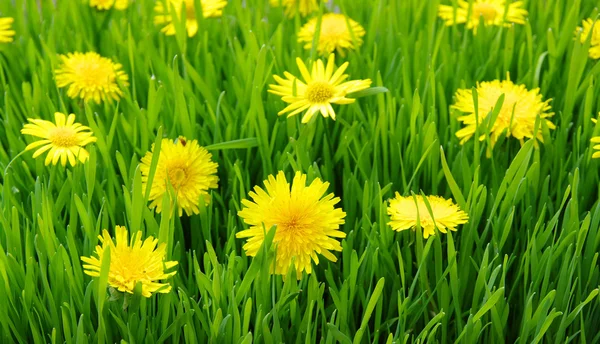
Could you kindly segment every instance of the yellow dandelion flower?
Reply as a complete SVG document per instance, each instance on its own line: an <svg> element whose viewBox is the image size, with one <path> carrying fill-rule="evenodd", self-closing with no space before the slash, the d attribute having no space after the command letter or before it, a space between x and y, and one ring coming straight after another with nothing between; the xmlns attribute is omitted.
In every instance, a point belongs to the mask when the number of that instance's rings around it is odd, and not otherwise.
<svg viewBox="0 0 600 344"><path fill-rule="evenodd" d="M129 0L90 0L90 6L95 8L99 10L109 10L113 8L117 10L122 10L126 9L129 5Z"/></svg>
<svg viewBox="0 0 600 344"><path fill-rule="evenodd" d="M176 193L171 199L176 197L178 206L178 214L182 217L184 209L187 215L198 214L200 201L208 204L210 200L209 189L218 187L219 177L216 175L218 164L211 160L212 156L205 148L200 146L196 140L189 141L181 136L174 141L169 139L162 139L160 153L150 192L149 199L151 201L150 208L156 208L157 213L162 212L163 198L169 190L169 183ZM154 149L154 144L151 151L146 153L141 162L142 183L143 193L146 191Z"/></svg>
<svg viewBox="0 0 600 344"><path fill-rule="evenodd" d="M592 158L600 158L600 136L594 136L590 141L595 144L592 148L594 151Z"/></svg>
<svg viewBox="0 0 600 344"><path fill-rule="evenodd" d="M273 241L277 248L276 263L272 268L273 273L286 275L293 260L296 276L300 279L304 270L309 275L312 270L312 260L317 266L319 262L318 253L334 263L337 259L330 251L341 251L342 247L336 238L345 238L346 234L338 229L344 222L345 213L339 208L333 208L340 200L331 193L325 195L329 184L317 178L310 185L306 187L306 174L296 173L291 186L287 181L284 173L280 171L276 178L271 174L264 182L266 191L257 186L248 195L253 199L241 201L244 207L238 214L250 228L237 233L236 238L248 238L243 248L248 256L255 256L264 240L265 228L268 232L273 225L277 226Z"/></svg>
<svg viewBox="0 0 600 344"><path fill-rule="evenodd" d="M12 25L14 21L14 18L8 17L3 17L5 18L0 18L0 43L9 43L13 41L13 37L15 36L16 32L12 29Z"/></svg>
<svg viewBox="0 0 600 344"><path fill-rule="evenodd" d="M133 294L136 285L139 281L142 286L142 296L151 297L152 293L168 293L171 289L170 284L159 282L176 274L176 271L165 272L177 265L177 261L165 261L166 251L166 243L161 243L157 248L158 240L151 236L142 241L142 231L137 231L129 244L127 228L120 226L116 226L116 233L114 242L107 230L104 230L102 235L98 236L101 244L96 246L95 251L96 257L82 257L84 272L88 275L94 277L100 277L103 256L108 246L110 250L110 265L108 275L108 284L119 291Z"/></svg>
<svg viewBox="0 0 600 344"><path fill-rule="evenodd" d="M401 231L415 228L419 222L425 239L435 234L435 227L444 234L449 230L456 231L457 226L468 222L468 215L450 200L437 196L427 196L426 198L431 208L431 214L427 206L422 195L415 196L416 200L411 196L405 197L396 192L395 197L389 201L387 211L391 221L388 223L394 231Z"/></svg>
<svg viewBox="0 0 600 344"><path fill-rule="evenodd" d="M189 37L194 37L198 30L198 24L194 2L194 0L164 0L166 4L166 8L162 0L156 2L155 9L156 14L154 20L155 25L164 25L164 27L160 30L167 35L175 35L176 29L173 20L172 8L174 8L176 17L181 19L181 11L185 6L185 18L186 22L185 25ZM227 4L227 0L201 0L202 13L204 18L218 17L222 16L223 9Z"/></svg>
<svg viewBox="0 0 600 344"><path fill-rule="evenodd" d="M289 18L294 18L298 12L302 17L305 17L317 11L318 11L320 4L319 0L270 0L271 6L276 7L283 7L285 16ZM323 1L328 3L328 0Z"/></svg>
<svg viewBox="0 0 600 344"><path fill-rule="evenodd" d="M549 129L554 129L555 125L546 119L554 114L546 111L552 110L549 104L550 100L543 101L539 88L528 91L524 85L516 85L508 79L504 81L495 80L490 82L477 83L479 124L483 124L480 131L481 135L479 139L484 141L486 132L490 126L485 120L495 106L500 96L505 95L504 101L499 113L489 132L492 148L506 129L506 136L516 137L522 144L525 138L533 138L535 121L538 117L543 118ZM471 89L459 89L456 94L456 103L451 107L467 114L457 118L466 126L455 133L460 140L462 145L475 134L476 124L474 103ZM543 143L542 131L537 130L537 139Z"/></svg>
<svg viewBox="0 0 600 344"><path fill-rule="evenodd" d="M31 135L42 139L29 144L25 149L26 151L38 148L33 155L33 159L48 151L45 161L45 165L51 164L56 165L60 159L62 166L66 166L67 159L71 166L75 166L78 159L81 163L85 163L90 155L84 147L88 144L97 141L90 128L79 123L75 123L75 114L70 114L67 118L64 113L55 112L55 123L40 119L28 119L29 123L24 125L21 133L27 135Z"/></svg>
<svg viewBox="0 0 600 344"><path fill-rule="evenodd" d="M288 117L294 116L306 110L301 123L308 123L315 113L319 112L325 117L331 117L334 121L336 114L331 104L352 104L356 99L346 97L347 94L370 88L371 79L346 81L348 77L344 72L350 63L346 62L335 71L334 55L330 54L326 67L321 59L317 60L312 66L311 74L304 63L300 58L296 59L303 81L288 72L284 72L285 79L274 74L274 78L278 85L270 84L269 92L276 95L282 96L282 101L291 104L277 114L281 115L289 112Z"/></svg>
<svg viewBox="0 0 600 344"><path fill-rule="evenodd" d="M524 1L516 1L512 2L507 5L506 0L474 0L471 9L469 1L458 0L457 5L456 12L454 6L443 5L439 5L438 10L438 14L441 19L445 21L445 25L450 26L457 24L466 24L467 29L471 29L476 34L481 17L485 26L504 26L508 27L513 24L525 24L525 20L529 13L523 7Z"/></svg>
<svg viewBox="0 0 600 344"><path fill-rule="evenodd" d="M362 37L366 34L364 29L359 23L341 14L329 13L322 16L319 38L317 45L317 51L322 55L333 53L335 51L342 56L345 56L345 50L355 50L363 44ZM301 28L298 37L298 41L305 44L305 49L311 49L314 36L315 36L318 22L318 18L313 18Z"/></svg>
<svg viewBox="0 0 600 344"><path fill-rule="evenodd" d="M67 94L72 99L80 98L87 102L92 100L99 104L102 101L108 102L112 100L118 101L123 93L120 88L119 84L125 87L129 86L128 79L128 75L121 69L123 65L114 63L109 59L101 56L95 52L81 53L77 52L59 56L62 64L55 72L57 85L59 88L68 87Z"/></svg>
<svg viewBox="0 0 600 344"><path fill-rule="evenodd" d="M586 43L591 33L591 44L589 50L589 57L593 59L600 59L600 22L594 20L590 18L583 21L583 26L578 28L576 33L581 32L580 38L580 42L584 44Z"/></svg>

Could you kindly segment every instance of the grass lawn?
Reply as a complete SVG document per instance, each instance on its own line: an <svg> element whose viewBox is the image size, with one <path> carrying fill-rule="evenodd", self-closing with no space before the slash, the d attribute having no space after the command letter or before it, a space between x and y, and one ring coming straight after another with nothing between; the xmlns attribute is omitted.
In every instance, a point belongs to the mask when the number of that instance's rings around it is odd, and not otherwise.
<svg viewBox="0 0 600 344"><path fill-rule="evenodd" d="M178 0L31 0L1 0L0 17L15 18L8 28L0 23L0 341L6 343L600 343L600 201L600 160L592 157L600 129L600 25L596 0L471 0L331 0L307 9L290 0L228 0L188 0L188 8ZM335 51L335 70L327 67L329 51L316 44L334 30L349 30L345 49ZM348 78L333 85L319 79L320 58L329 76L346 62ZM300 32L312 17L315 31L300 43ZM325 19L330 12L346 14L334 29ZM297 115L277 115L296 101ZM75 52L99 54L88 60L76 60ZM589 35L582 37L583 21L590 18ZM113 244L119 225L129 231ZM466 23L446 24L466 12ZM74 134L72 120L88 128ZM330 40L339 43L340 32Z"/></svg>

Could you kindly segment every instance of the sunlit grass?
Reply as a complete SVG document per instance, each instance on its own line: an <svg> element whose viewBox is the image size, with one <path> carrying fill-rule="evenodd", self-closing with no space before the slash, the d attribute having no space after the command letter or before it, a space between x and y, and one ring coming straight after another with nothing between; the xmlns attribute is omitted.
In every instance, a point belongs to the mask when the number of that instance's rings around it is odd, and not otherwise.
<svg viewBox="0 0 600 344"><path fill-rule="evenodd" d="M320 57L316 47L307 51L295 35L308 19L297 16L288 20L282 8L272 8L267 0L230 0L221 18L200 18L196 35L189 38L183 21L175 22L176 35L166 37L154 23L154 0L136 0L126 9L99 12L79 0L0 0L0 17L13 17L14 43L0 43L0 333L1 343L167 342L232 343L403 343L407 342L472 343L600 342L599 253L600 240L599 167L589 139L600 134L600 126L592 121L600 110L600 62L589 58L590 40L583 42L574 34L585 18L598 18L597 3L584 0L531 0L524 3L529 15L524 25L479 27L476 35L462 26L444 26L436 7L453 1L391 0L329 0L316 15L335 9L361 24L366 32L361 47L335 59L338 66L348 60L351 79L370 79L375 90L353 103L336 107L336 121L317 116L304 125L301 116L277 116L288 105L267 91L274 75L299 74L295 60L313 61ZM290 180L296 170L327 182L346 215L340 230L346 233L335 263L322 257L309 276L269 275L274 258L273 231L266 228L265 242L255 257L246 257L236 233L249 228L237 214L251 189L282 169ZM451 109L457 89L473 89L478 81L504 80L508 71L513 82L541 92L552 108L555 130L538 123L544 143L501 138L493 145L480 126L472 139L461 145L455 134L461 127L458 111ZM207 148L218 165L219 187L210 191L211 203L199 207L197 215L168 218L168 212L154 213L143 187L140 159L164 138L175 139L181 135ZM166 243L166 259L178 262L169 293L144 298L139 288L132 294L110 293L107 270L98 279L85 275L80 256L92 256L103 229L111 231L118 225ZM54 71L61 65L60 54L93 51L120 64L129 78L119 102L94 103L71 98L56 84ZM98 141L87 146L88 162L74 166L48 165L24 151L29 141L20 132L29 117L53 120L55 112L76 114L78 122L90 127ZM403 196L438 195L452 200L470 219L457 230L423 239L422 229L395 232L388 226L387 203L397 191ZM172 202L167 193L162 205Z"/></svg>

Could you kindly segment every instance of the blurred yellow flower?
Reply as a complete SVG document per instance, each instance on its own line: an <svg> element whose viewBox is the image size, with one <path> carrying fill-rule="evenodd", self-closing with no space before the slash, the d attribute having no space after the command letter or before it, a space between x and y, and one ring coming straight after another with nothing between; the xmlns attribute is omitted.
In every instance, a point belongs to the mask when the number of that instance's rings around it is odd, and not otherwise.
<svg viewBox="0 0 600 344"><path fill-rule="evenodd" d="M0 43L9 43L13 41L13 37L15 36L16 32L12 29L12 25L14 21L14 18L8 17L3 17L5 18L0 18Z"/></svg>
<svg viewBox="0 0 600 344"><path fill-rule="evenodd" d="M485 133L489 131L492 148L502 134L506 131L506 136L516 137L522 144L525 138L533 138L535 130L534 126L537 118L542 118L549 129L554 129L555 125L547 118L554 115L548 111L552 109L549 104L550 100L543 101L539 88L532 90L527 90L524 85L516 85L509 80L500 81L496 80L489 82L482 82L477 84L478 104L478 113L479 123L476 123L475 108L473 100L472 89L461 89L456 92L456 102L451 107L467 114L457 118L466 126L455 133L460 140L462 145L475 134L476 125L480 125L480 140L485 140ZM494 123L487 123L488 116L495 106L501 94L505 95L504 102ZM543 143L542 130L537 130L537 139Z"/></svg>
<svg viewBox="0 0 600 344"><path fill-rule="evenodd" d="M300 279L304 270L309 275L312 271L312 260L317 266L319 262L318 253L334 263L337 259L330 251L341 251L342 247L336 238L345 238L346 234L338 229L344 222L345 213L339 208L333 208L341 200L332 193L325 195L329 184L317 178L310 185L306 187L306 175L299 172L296 173L291 186L287 181L284 173L280 171L276 178L271 174L264 182L266 191L257 186L248 194L253 200L242 200L243 208L238 214L250 228L237 233L236 238L248 238L243 248L248 256L255 256L264 241L265 232L269 231L273 226L277 226L273 242L277 246L276 264L272 268L272 273L286 275L293 261L296 277Z"/></svg>
<svg viewBox="0 0 600 344"><path fill-rule="evenodd" d="M157 248L158 240L151 236L142 242L142 231L137 231L129 244L127 229L121 226L116 226L115 242L113 241L108 231L104 230L102 235L98 236L101 244L96 246L95 251L96 257L82 257L84 271L88 276L99 277L101 273L102 261L107 248L110 248L110 263L108 275L108 284L119 291L133 294L136 284L141 283L143 297L151 297L153 293L168 293L171 289L171 284L159 282L176 274L176 271L170 272L165 272L179 264L175 261L165 261L166 251L166 243L161 243Z"/></svg>
<svg viewBox="0 0 600 344"><path fill-rule="evenodd" d="M303 18L314 12L318 11L320 4L320 0L270 0L271 6L276 7L283 6L285 16L289 18L293 18L298 12ZM326 0L322 2L329 2Z"/></svg>
<svg viewBox="0 0 600 344"><path fill-rule="evenodd" d="M276 95L282 96L282 101L291 104L277 114L281 115L289 112L288 118L306 110L301 123L308 123L315 113L319 112L325 117L330 117L335 120L336 114L331 104L349 104L355 102L355 98L346 98L348 94L369 88L371 84L371 79L346 81L348 75L343 74L350 63L346 62L335 71L334 55L330 54L326 67L321 59L317 60L312 66L311 74L304 63L300 58L296 59L303 81L288 72L284 72L285 79L274 74L274 78L278 85L270 84L269 92Z"/></svg>
<svg viewBox="0 0 600 344"><path fill-rule="evenodd" d="M439 5L438 10L439 17L444 20L446 26L450 26L456 24L466 24L467 29L472 29L476 35L481 18L485 26L504 26L508 27L513 24L524 24L528 13L523 7L524 1L516 1L507 3L506 0L474 0L470 9L470 1L458 0L456 10L453 6L443 5Z"/></svg>
<svg viewBox="0 0 600 344"><path fill-rule="evenodd" d="M592 158L600 158L600 136L594 136L590 141L595 144L592 148L594 151Z"/></svg>
<svg viewBox="0 0 600 344"><path fill-rule="evenodd" d="M180 19L182 9L185 9L185 26L189 37L194 37L198 30L198 24L194 2L194 0L158 0L154 9L156 13L154 20L155 25L164 25L161 31L167 35L175 35L176 31L175 24L173 20L173 13L172 11L174 8L176 19ZM202 13L204 18L217 17L222 17L223 9L227 4L227 0L201 0Z"/></svg>
<svg viewBox="0 0 600 344"><path fill-rule="evenodd" d="M152 201L149 208L156 208L157 214L162 211L164 195L169 191L169 183L175 191L175 195L171 195L171 200L177 198L178 215L182 217L184 209L187 215L198 214L200 201L208 204L210 200L209 189L218 187L217 164L211 160L212 156L205 148L200 146L196 140L188 141L185 137L180 137L174 141L170 139L162 139L160 153L150 192L149 200ZM154 150L154 144L151 151L146 153L141 162L142 183L143 193L146 192Z"/></svg>
<svg viewBox="0 0 600 344"><path fill-rule="evenodd" d="M593 59L600 59L600 21L595 21L590 18L583 21L583 27L578 27L577 32L581 32L580 38L580 42L584 44L586 43L591 33L591 44L589 50L589 57Z"/></svg>
<svg viewBox="0 0 600 344"><path fill-rule="evenodd" d="M359 23L341 14L329 13L322 16L319 38L317 45L317 51L322 55L330 54L336 51L340 56L345 56L345 50L355 50L363 44L362 37L366 34L364 29ZM312 43L315 36L318 22L318 18L313 18L302 27L298 35L298 41L305 44L304 49L312 49Z"/></svg>
<svg viewBox="0 0 600 344"><path fill-rule="evenodd" d="M67 94L72 99L80 98L87 102L94 100L98 104L102 102L118 101L123 93L119 85L125 87L129 86L127 74L121 70L121 64L114 63L109 59L101 56L94 52L82 53L76 52L65 55L60 55L61 65L55 72L57 85L59 88L68 87Z"/></svg>
<svg viewBox="0 0 600 344"><path fill-rule="evenodd" d="M403 197L396 192L395 197L389 201L387 211L391 221L388 223L394 231L400 231L416 228L419 223L425 239L435 234L436 227L440 232L445 233L449 230L456 231L457 225L468 223L468 215L450 200L437 196L427 196L426 199L429 204L431 213L427 207L424 197L420 195Z"/></svg>
<svg viewBox="0 0 600 344"><path fill-rule="evenodd" d="M129 5L129 0L90 0L90 6L95 8L99 10L109 10L113 8L117 10L122 10L126 9Z"/></svg>
<svg viewBox="0 0 600 344"><path fill-rule="evenodd" d="M64 113L55 112L55 123L40 119L28 119L29 123L24 126L20 133L27 135L31 135L42 139L29 144L25 149L26 151L38 148L33 155L33 159L48 151L45 161L45 165L51 164L56 165L60 159L61 166L66 166L67 159L71 166L75 166L78 159L81 163L85 163L90 155L84 147L88 144L97 141L88 127L75 122L75 114L70 114L67 118Z"/></svg>

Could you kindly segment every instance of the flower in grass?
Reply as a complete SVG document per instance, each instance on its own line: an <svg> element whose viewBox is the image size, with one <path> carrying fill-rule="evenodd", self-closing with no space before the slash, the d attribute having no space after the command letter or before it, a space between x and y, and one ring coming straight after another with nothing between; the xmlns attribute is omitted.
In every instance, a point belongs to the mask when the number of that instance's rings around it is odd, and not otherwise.
<svg viewBox="0 0 600 344"><path fill-rule="evenodd" d="M319 10L320 0L270 0L271 6L276 7L283 6L285 16L289 18L294 18L298 12L303 18ZM326 0L322 2L329 2Z"/></svg>
<svg viewBox="0 0 600 344"><path fill-rule="evenodd" d="M95 251L96 256L82 257L84 272L88 275L94 277L100 277L104 253L110 247L110 264L108 274L108 284L119 291L133 294L136 284L141 283L143 297L149 297L154 293L168 293L171 289L170 284L159 282L176 274L176 271L165 272L177 265L177 261L165 261L166 255L166 244L162 243L157 246L158 240L151 236L142 241L142 231L137 231L129 244L127 228L120 226L115 227L116 234L114 242L107 230L104 230L102 235L98 236L101 244L96 246Z"/></svg>
<svg viewBox="0 0 600 344"><path fill-rule="evenodd" d="M293 261L296 277L300 279L304 270L309 275L312 270L312 260L317 265L319 261L318 253L334 263L338 259L329 251L341 251L342 247L336 238L345 238L346 234L338 229L344 222L345 213L339 208L333 208L341 200L330 193L325 195L329 184L317 178L310 185L306 186L306 175L297 171L290 186L281 170L275 178L272 174L264 182L266 191L257 186L248 195L253 199L241 201L244 207L238 214L250 228L237 233L236 238L248 238L243 248L248 256L255 256L265 239L265 232L270 230L273 226L277 226L273 241L277 248L275 264L271 268L273 273L286 275Z"/></svg>
<svg viewBox="0 0 600 344"><path fill-rule="evenodd" d="M184 137L180 136L177 140L163 139L161 143L160 152L150 191L149 200L152 201L149 208L156 208L156 212L160 213L163 209L163 197L172 188L176 194L171 195L171 199L177 198L178 212L179 216L183 215L184 209L187 215L198 214L200 201L208 205L210 201L209 189L218 187L218 176L216 175L218 164L211 160L212 156L205 148L200 146L196 140L189 141ZM151 150L141 159L142 186L144 194L148 186L150 172L154 151L154 144Z"/></svg>
<svg viewBox="0 0 600 344"><path fill-rule="evenodd" d="M592 158L600 158L600 136L595 136L589 141L594 144L592 148L594 151Z"/></svg>
<svg viewBox="0 0 600 344"><path fill-rule="evenodd" d="M14 18L8 17L2 17L4 18L0 18L0 43L9 43L13 41L13 38L15 34L15 32L12 28L12 23L14 22Z"/></svg>
<svg viewBox="0 0 600 344"><path fill-rule="evenodd" d="M82 53L76 52L60 56L61 66L55 70L57 86L61 88L68 87L67 94L72 99L80 98L87 102L92 100L99 104L102 101L108 102L113 100L118 101L123 93L119 85L126 87L129 85L128 80L128 76L125 72L121 70L122 65L114 62L108 58L103 57L94 52Z"/></svg>
<svg viewBox="0 0 600 344"><path fill-rule="evenodd" d="M501 81L497 80L478 83L476 88L478 96L478 114L481 134L479 138L482 142L486 138L485 132L489 132L491 145L494 146L500 136L506 131L506 136L514 137L523 143L525 138L534 138L535 124L538 117L551 129L555 128L554 124L547 118L554 114L546 111L552 110L549 104L550 100L543 101L539 88L528 91L524 85L516 85L508 79ZM462 144L469 140L475 133L477 125L472 90L468 89L459 89L456 93L456 100L453 108L466 114L457 118L466 126L456 132L456 136L460 139ZM503 93L505 97L502 106L493 124L489 122L488 117ZM542 130L537 130L537 139L543 142Z"/></svg>
<svg viewBox="0 0 600 344"><path fill-rule="evenodd" d="M25 149L26 151L38 148L33 155L34 159L48 151L45 161L45 165L51 164L56 165L60 159L62 166L66 166L67 159L71 166L76 166L78 159L81 163L85 163L90 155L84 147L88 144L97 141L89 127L81 125L80 123L75 123L75 114L70 114L67 118L64 113L55 112L55 123L40 119L28 119L29 123L24 125L23 129L20 130L22 134L35 136L42 139L29 144Z"/></svg>
<svg viewBox="0 0 600 344"><path fill-rule="evenodd" d="M469 1L458 0L456 9L450 5L439 5L438 10L439 17L449 26L456 24L466 24L467 29L471 29L476 34L481 19L485 26L504 26L508 27L513 24L525 24L525 20L528 14L527 10L523 8L524 2L520 1L509 2L508 5L506 0L474 0L472 4L472 9Z"/></svg>
<svg viewBox="0 0 600 344"><path fill-rule="evenodd" d="M185 26L189 37L194 37L198 30L198 22L196 16L196 11L194 3L195 0L158 0L154 9L156 13L154 20L155 25L164 25L161 31L167 35L175 35L176 31L176 22L174 22L173 15L175 15L178 21L181 17L182 8L185 12ZM204 18L218 17L222 16L223 9L227 4L227 0L201 0L202 14Z"/></svg>
<svg viewBox="0 0 600 344"><path fill-rule="evenodd" d="M593 59L600 59L600 21L595 21L590 18L583 21L583 26L577 28L576 34L580 32L581 33L579 37L581 43L585 44L589 38L591 42L589 50L589 57Z"/></svg>
<svg viewBox="0 0 600 344"><path fill-rule="evenodd" d="M391 221L388 223L394 231L400 231L413 228L420 224L425 239L432 235L435 235L435 227L444 234L449 230L456 231L457 226L468 222L468 215L452 202L452 200L437 196L428 196L424 197L420 195L404 197L396 192L395 197L389 201L389 205L387 211ZM431 213L425 202L425 198L430 205Z"/></svg>
<svg viewBox="0 0 600 344"><path fill-rule="evenodd" d="M95 8L99 10L109 10L113 8L117 10L122 10L126 9L129 5L129 0L90 0L90 6Z"/></svg>
<svg viewBox="0 0 600 344"><path fill-rule="evenodd" d="M365 34L364 28L358 23L342 14L329 13L322 16L319 37L317 44L317 51L322 55L333 53L335 51L343 57L346 50L355 50L362 45L362 38ZM298 41L305 44L305 49L311 49L313 40L316 33L318 18L313 18L301 28L298 37Z"/></svg>
<svg viewBox="0 0 600 344"><path fill-rule="evenodd" d="M348 77L344 72L350 63L346 62L335 71L334 54L330 54L326 67L320 58L312 66L310 74L304 62L300 58L296 59L303 81L288 72L284 72L285 79L274 74L274 78L278 85L271 84L268 92L281 96L283 101L291 104L277 114L281 115L286 113L290 117L306 111L302 119L302 123L308 123L315 113L319 112L325 117L331 117L334 121L336 114L331 104L349 104L354 102L355 98L346 98L347 94L370 88L371 79L346 81Z"/></svg>

